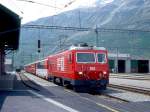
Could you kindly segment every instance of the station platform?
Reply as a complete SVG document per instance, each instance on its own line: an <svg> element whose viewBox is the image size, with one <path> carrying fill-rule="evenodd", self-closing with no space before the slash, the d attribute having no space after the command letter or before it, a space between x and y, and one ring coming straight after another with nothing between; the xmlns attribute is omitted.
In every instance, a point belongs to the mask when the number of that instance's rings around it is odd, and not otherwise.
<svg viewBox="0 0 150 112"><path fill-rule="evenodd" d="M149 90L150 92L150 74L133 74L135 73L131 74L122 74L118 73L120 74L110 74L110 81L109 83L111 84L123 86L127 86L131 87L145 90Z"/></svg>
<svg viewBox="0 0 150 112"><path fill-rule="evenodd" d="M5 75L0 75L0 90L12 90L13 88L14 80L16 76L17 75L9 74L3 74Z"/></svg>

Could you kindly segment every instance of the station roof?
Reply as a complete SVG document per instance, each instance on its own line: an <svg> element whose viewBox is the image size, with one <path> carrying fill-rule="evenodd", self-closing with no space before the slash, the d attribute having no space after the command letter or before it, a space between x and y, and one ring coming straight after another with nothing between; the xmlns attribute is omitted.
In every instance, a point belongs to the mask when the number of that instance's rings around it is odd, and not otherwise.
<svg viewBox="0 0 150 112"><path fill-rule="evenodd" d="M0 5L0 48L4 48L6 50L17 50L19 45L19 39L20 27L21 21L19 16L7 8L1 4Z"/></svg>

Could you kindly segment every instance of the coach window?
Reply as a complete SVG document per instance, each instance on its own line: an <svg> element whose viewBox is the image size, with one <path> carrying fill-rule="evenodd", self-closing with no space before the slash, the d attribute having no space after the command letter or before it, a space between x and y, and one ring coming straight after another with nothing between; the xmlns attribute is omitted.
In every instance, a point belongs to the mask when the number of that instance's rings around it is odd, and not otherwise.
<svg viewBox="0 0 150 112"><path fill-rule="evenodd" d="M105 63L106 61L106 55L104 54L99 54L101 53L97 54L97 59L99 63Z"/></svg>
<svg viewBox="0 0 150 112"><path fill-rule="evenodd" d="M37 68L40 69L44 69L44 62L40 62L37 64Z"/></svg>

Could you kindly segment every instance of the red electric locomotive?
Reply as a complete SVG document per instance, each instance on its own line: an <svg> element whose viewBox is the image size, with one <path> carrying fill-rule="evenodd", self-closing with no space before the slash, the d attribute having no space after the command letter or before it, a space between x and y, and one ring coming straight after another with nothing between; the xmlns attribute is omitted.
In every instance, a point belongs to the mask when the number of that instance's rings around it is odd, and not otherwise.
<svg viewBox="0 0 150 112"><path fill-rule="evenodd" d="M79 90L84 88L85 89L90 89L95 90L106 89L106 87L109 82L109 71L108 60L107 51L105 48L101 47L97 47L81 46L71 46L69 50L49 56L47 62L47 66L49 78L53 79L54 82L58 82L63 85L72 85L74 89L78 91Z"/></svg>
<svg viewBox="0 0 150 112"><path fill-rule="evenodd" d="M62 85L72 85L73 89L77 91L79 90L80 91L81 89L88 90L92 89L93 90L97 90L106 89L107 86L109 82L109 71L108 60L107 51L105 48L101 47L78 46L77 46L71 46L70 49L53 55L48 56L46 59L29 64L25 66L25 71L36 75L43 78L53 80L54 83L58 83Z"/></svg>

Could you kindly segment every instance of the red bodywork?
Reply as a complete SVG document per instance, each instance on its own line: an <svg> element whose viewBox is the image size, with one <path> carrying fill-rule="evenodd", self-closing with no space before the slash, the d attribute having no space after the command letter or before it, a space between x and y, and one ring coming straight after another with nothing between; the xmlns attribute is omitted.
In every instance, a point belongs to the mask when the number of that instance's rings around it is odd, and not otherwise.
<svg viewBox="0 0 150 112"><path fill-rule="evenodd" d="M63 79L76 80L99 80L103 79L108 81L109 79L109 71L108 62L107 51L105 50L70 50L54 55L48 57L48 72L49 76L59 77ZM77 63L76 60L76 54L78 53L94 53L96 57L97 52L98 53L102 53L106 54L106 62L104 63L99 63L96 58L96 62L94 63ZM80 74L81 73L83 74Z"/></svg>
<svg viewBox="0 0 150 112"><path fill-rule="evenodd" d="M88 86L88 87L92 85L92 87L103 87L104 90L109 82L109 70L108 61L107 50L103 49L102 50L88 49L74 49L72 50L68 50L60 53L54 54L56 55L51 55L46 58L44 62L43 69L47 69L47 79L53 79L54 81L54 82L59 79L61 83L66 84L64 83L70 84L74 86L84 86L84 85ZM77 62L77 55L82 53L84 54L88 53L93 55L94 57L94 62ZM37 64L41 62L39 61L34 63L26 65L25 67L25 71L39 76L40 78L41 76L37 74ZM106 56L104 57L105 61L103 62L98 62L98 54L103 54ZM85 58L87 58L86 55Z"/></svg>
<svg viewBox="0 0 150 112"><path fill-rule="evenodd" d="M24 67L25 71L29 73L33 73L32 74L36 75L36 64L34 63L30 64L29 64Z"/></svg>

